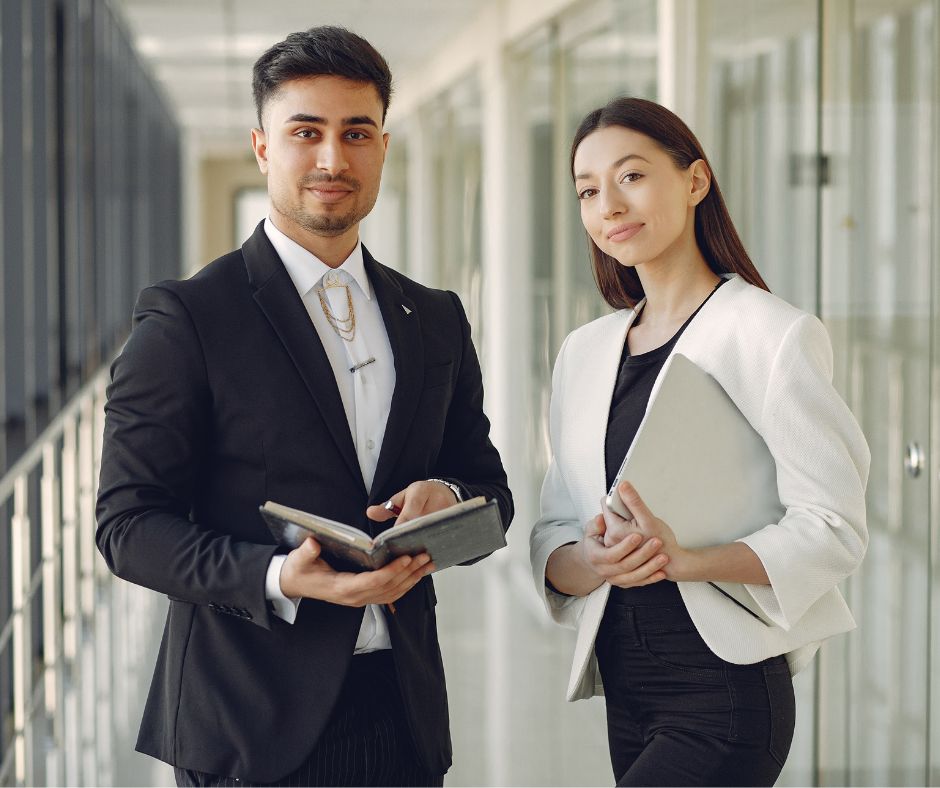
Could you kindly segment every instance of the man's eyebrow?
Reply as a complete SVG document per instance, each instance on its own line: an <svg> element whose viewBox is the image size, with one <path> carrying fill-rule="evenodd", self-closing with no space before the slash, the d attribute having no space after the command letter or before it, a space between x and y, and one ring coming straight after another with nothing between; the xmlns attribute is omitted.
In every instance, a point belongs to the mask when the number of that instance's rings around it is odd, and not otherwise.
<svg viewBox="0 0 940 788"><path fill-rule="evenodd" d="M354 116L343 119L342 123L344 126L365 125L370 125L378 129L378 124L371 117L364 115L360 116Z"/></svg>
<svg viewBox="0 0 940 788"><path fill-rule="evenodd" d="M284 123L290 123L299 122L315 124L328 124L327 118L311 115L304 113L297 113L285 119ZM341 122L342 126L369 125L378 128L376 121L368 116L362 115L343 118Z"/></svg>
<svg viewBox="0 0 940 788"><path fill-rule="evenodd" d="M638 154L627 154L611 164L609 169L615 169L632 159L639 159L649 164L648 160ZM575 180L579 180L588 179L592 175L589 173L581 173L575 175Z"/></svg>

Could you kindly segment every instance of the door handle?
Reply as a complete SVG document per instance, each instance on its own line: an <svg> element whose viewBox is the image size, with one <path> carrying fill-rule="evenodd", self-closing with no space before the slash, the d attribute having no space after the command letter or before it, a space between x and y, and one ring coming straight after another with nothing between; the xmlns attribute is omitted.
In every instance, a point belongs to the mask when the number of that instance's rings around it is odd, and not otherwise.
<svg viewBox="0 0 940 788"><path fill-rule="evenodd" d="M910 478L916 478L920 476L925 466L925 454L919 443L912 441L907 444L904 459L904 467L905 471Z"/></svg>

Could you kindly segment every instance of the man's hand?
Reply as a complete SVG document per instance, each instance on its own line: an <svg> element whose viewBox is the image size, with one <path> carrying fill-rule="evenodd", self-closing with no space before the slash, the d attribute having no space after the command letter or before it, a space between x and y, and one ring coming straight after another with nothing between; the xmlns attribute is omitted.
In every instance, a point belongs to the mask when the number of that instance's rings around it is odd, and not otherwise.
<svg viewBox="0 0 940 788"><path fill-rule="evenodd" d="M435 481L417 481L391 497L390 501L402 511L397 516L397 524L402 524L417 517L447 508L457 503L454 493L445 485ZM387 509L382 505L369 506L366 512L367 516L375 522L383 522L396 516L394 512Z"/></svg>
<svg viewBox="0 0 940 788"><path fill-rule="evenodd" d="M310 537L299 547L290 552L281 569L280 578L281 591L288 597L302 597L318 599L345 606L360 607L370 604L391 604L411 589L420 579L435 569L426 552L414 557L401 556L380 569L358 573L335 571L320 555L320 546L314 538Z"/></svg>

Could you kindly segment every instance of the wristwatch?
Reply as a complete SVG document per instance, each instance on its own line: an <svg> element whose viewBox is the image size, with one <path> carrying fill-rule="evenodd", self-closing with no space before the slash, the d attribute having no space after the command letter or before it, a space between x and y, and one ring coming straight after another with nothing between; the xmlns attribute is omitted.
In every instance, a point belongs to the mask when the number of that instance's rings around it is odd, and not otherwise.
<svg viewBox="0 0 940 788"><path fill-rule="evenodd" d="M452 491L456 498L456 502L462 502L463 498L459 486L446 480L438 478L431 478L426 481L436 482L444 485Z"/></svg>

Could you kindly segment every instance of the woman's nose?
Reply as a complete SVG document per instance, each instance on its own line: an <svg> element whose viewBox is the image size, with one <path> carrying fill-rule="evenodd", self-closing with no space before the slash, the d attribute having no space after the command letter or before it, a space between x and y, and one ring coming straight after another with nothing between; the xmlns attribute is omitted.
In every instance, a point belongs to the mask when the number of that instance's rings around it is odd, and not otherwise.
<svg viewBox="0 0 940 788"><path fill-rule="evenodd" d="M598 195L600 198L600 206L605 218L610 218L626 212L627 208L625 202L616 190L605 189Z"/></svg>

